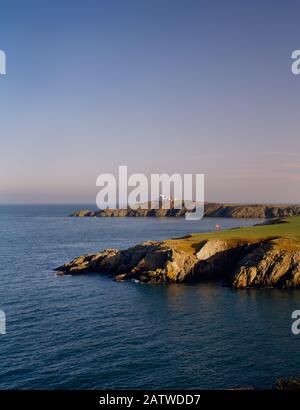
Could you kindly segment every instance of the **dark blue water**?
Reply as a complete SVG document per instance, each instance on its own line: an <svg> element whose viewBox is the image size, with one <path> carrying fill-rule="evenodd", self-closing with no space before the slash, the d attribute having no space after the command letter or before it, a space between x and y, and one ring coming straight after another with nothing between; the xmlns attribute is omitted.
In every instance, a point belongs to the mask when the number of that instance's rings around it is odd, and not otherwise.
<svg viewBox="0 0 300 410"><path fill-rule="evenodd" d="M0 206L0 277L0 308L5 311L7 318L7 335L0 335L0 388L68 389L123 388L223 388L249 385L268 388L277 377L300 374L300 337L291 335L291 311L300 308L300 291L258 290L237 291L215 285L179 285L159 286L128 283L117 283L100 275L56 277L51 269L77 256L109 247L125 247L149 239L157 240L182 235L186 233L213 229L216 223L229 227L256 223L252 220L207 219L197 222L188 222L183 219L127 218L71 218L65 217L79 206Z"/></svg>

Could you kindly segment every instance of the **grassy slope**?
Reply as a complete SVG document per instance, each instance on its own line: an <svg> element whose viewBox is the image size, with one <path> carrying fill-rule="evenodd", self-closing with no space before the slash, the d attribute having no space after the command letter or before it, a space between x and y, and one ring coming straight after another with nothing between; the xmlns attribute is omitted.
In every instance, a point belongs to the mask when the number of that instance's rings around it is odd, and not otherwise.
<svg viewBox="0 0 300 410"><path fill-rule="evenodd" d="M185 238L180 238L167 241L165 242L175 245L179 248L189 253L196 253L200 247L200 245L203 241L211 239L223 239L227 241L259 242L267 239L271 239L285 249L292 250L290 249L300 250L300 217L283 218L284 223L278 223L270 225L264 225L256 226L205 233L193 234Z"/></svg>

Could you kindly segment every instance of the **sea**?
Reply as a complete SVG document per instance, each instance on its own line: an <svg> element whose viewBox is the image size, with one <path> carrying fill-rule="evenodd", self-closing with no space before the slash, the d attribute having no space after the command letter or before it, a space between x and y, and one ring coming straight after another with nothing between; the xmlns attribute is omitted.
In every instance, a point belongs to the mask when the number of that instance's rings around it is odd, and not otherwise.
<svg viewBox="0 0 300 410"><path fill-rule="evenodd" d="M300 290L253 289L237 290L211 283L159 285L149 285L130 282L118 283L103 275L97 274L58 277L53 270L58 266L80 255L109 248L124 248L148 240L159 240L177 237L194 232L212 231L218 223L221 229L252 225L262 221L243 219L208 218L198 221L187 221L183 218L75 218L69 216L73 211L91 206L73 205L1 205L0 213L0 308L5 316L6 334L0 334L0 389L224 389L250 386L261 389L272 387L277 378L300 375L300 336L291 334L292 312L300 308Z"/></svg>

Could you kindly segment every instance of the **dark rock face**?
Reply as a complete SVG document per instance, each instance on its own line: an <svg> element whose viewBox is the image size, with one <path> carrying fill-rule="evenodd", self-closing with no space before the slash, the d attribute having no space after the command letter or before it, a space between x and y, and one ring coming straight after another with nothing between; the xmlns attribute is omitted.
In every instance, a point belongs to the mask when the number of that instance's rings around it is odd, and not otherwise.
<svg viewBox="0 0 300 410"><path fill-rule="evenodd" d="M61 274L83 274L91 272L97 272L110 275L117 281L122 281L131 279L146 283L197 282L205 280L216 281L222 280L227 284L235 288L260 287L269 287L288 288L300 286L300 252L297 248L285 249L280 240L268 240L257 243L249 243L241 241L228 241L215 239L202 242L199 252L193 255L163 242L147 242L125 250L108 249L102 252L82 256L56 269Z"/></svg>
<svg viewBox="0 0 300 410"><path fill-rule="evenodd" d="M204 216L209 217L221 217L244 218L272 218L294 216L300 215L300 205L290 205L292 206L280 205L227 205L211 203L206 203L205 206ZM135 210L130 208L126 209L106 209L94 211L88 210L81 210L74 213L70 216L77 217L158 217L181 217L185 215L188 210L184 208L180 209L176 209L171 207L171 209L143 209L139 208Z"/></svg>
<svg viewBox="0 0 300 410"><path fill-rule="evenodd" d="M242 241L238 242L228 242L224 240L216 239L205 241L201 249L197 252L196 256L198 260L195 270L195 279L204 278L208 280L218 280L222 279L223 281L227 282L233 270L235 269L236 263L240 258L257 245L252 245Z"/></svg>

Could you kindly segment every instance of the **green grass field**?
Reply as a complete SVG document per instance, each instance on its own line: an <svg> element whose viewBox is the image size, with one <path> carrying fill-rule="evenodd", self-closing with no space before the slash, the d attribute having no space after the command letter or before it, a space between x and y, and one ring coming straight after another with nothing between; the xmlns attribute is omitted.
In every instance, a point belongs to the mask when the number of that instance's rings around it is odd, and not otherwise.
<svg viewBox="0 0 300 410"><path fill-rule="evenodd" d="M190 253L195 253L200 247L204 240L215 239L223 239L227 241L258 242L269 239L273 239L274 242L280 243L280 246L290 249L293 248L300 249L300 217L291 217L280 220L280 223L276 223L268 225L263 225L218 231L206 233L192 234L185 238L173 239L165 242L174 245L180 249Z"/></svg>

